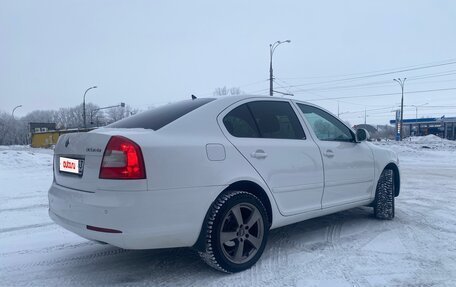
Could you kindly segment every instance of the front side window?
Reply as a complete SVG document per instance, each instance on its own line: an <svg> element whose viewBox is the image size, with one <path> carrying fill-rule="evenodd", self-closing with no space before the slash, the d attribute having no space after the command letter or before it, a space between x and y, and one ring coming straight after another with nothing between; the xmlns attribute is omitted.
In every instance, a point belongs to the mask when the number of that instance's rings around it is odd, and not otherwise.
<svg viewBox="0 0 456 287"><path fill-rule="evenodd" d="M342 141L353 142L354 138L349 128L347 127L340 121L333 116L326 112L322 110L312 106L301 104L297 104L303 113L310 125L318 139L324 141Z"/></svg>
<svg viewBox="0 0 456 287"><path fill-rule="evenodd" d="M234 109L224 117L223 122L228 131L235 137L248 137L252 138L259 137L264 138L287 139L305 139L305 135L297 117L291 106L288 102L272 101L257 101L244 104Z"/></svg>

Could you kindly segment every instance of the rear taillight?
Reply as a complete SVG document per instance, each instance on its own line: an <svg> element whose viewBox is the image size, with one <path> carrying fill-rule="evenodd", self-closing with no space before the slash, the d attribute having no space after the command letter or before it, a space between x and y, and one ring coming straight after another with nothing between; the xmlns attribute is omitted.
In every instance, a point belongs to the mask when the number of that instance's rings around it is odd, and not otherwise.
<svg viewBox="0 0 456 287"><path fill-rule="evenodd" d="M120 136L112 136L109 141L104 152L104 153L100 170L99 178L104 179L145 179L146 177L145 167L142 153L140 147L134 142L127 138Z"/></svg>

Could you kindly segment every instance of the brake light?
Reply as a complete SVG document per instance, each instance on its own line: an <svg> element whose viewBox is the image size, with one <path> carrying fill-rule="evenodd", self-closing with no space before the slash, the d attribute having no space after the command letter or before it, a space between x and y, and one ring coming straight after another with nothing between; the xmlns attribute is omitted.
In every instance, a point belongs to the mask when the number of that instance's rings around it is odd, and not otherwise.
<svg viewBox="0 0 456 287"><path fill-rule="evenodd" d="M104 179L145 179L146 175L144 161L140 147L134 141L122 136L112 136L109 141L104 152L100 171L99 178Z"/></svg>

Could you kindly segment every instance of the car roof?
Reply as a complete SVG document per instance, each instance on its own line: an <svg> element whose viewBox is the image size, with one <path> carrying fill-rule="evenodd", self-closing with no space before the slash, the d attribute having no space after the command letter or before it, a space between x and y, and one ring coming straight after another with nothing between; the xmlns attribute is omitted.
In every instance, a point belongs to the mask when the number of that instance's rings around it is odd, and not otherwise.
<svg viewBox="0 0 456 287"><path fill-rule="evenodd" d="M210 97L216 100L214 101L220 102L224 102L224 104L229 105L236 102L243 100L252 99L269 100L273 99L274 100L289 100L297 102L299 102L315 106L314 104L301 100L288 97L280 97L260 95L247 94L245 95L231 95L215 97Z"/></svg>

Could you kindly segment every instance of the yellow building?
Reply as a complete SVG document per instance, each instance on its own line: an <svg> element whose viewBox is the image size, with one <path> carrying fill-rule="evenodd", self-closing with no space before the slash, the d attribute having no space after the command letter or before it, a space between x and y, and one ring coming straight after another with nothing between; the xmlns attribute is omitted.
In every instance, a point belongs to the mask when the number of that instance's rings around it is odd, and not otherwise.
<svg viewBox="0 0 456 287"><path fill-rule="evenodd" d="M33 133L31 136L31 146L35 148L48 148L56 144L60 135L60 131L46 131L48 132L43 132Z"/></svg>
<svg viewBox="0 0 456 287"><path fill-rule="evenodd" d="M47 148L51 147L56 144L60 135L63 134L69 133L86 132L92 130L93 128L84 129L80 128L82 129L77 129L55 130L45 131L35 132L31 133L31 147L36 148Z"/></svg>

